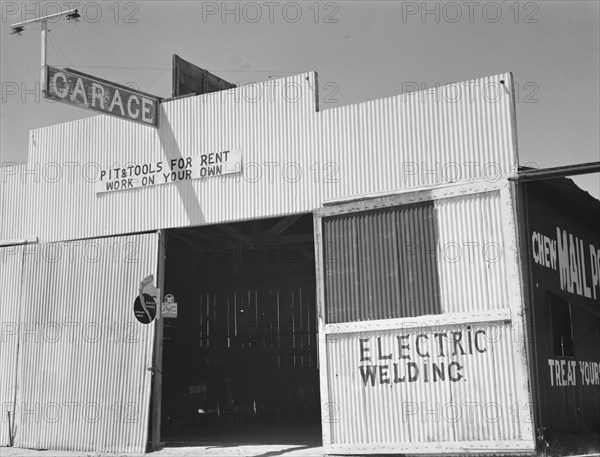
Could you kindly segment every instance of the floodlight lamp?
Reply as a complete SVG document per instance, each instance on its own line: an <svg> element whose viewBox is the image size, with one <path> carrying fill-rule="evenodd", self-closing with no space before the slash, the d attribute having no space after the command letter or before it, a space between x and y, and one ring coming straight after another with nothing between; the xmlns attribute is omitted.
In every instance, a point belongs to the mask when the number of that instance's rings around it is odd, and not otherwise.
<svg viewBox="0 0 600 457"><path fill-rule="evenodd" d="M70 21L79 22L78 19L81 17L76 8L74 11L66 16L66 19Z"/></svg>

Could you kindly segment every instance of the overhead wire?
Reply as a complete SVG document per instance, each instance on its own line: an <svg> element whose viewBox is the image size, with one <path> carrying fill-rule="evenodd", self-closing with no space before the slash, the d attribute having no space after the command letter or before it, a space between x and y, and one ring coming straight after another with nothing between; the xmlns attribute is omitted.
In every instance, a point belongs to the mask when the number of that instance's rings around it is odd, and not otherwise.
<svg viewBox="0 0 600 457"><path fill-rule="evenodd" d="M146 91L149 91L152 87L159 79L163 74L171 65L170 61L160 72L152 82L147 88Z"/></svg>
<svg viewBox="0 0 600 457"><path fill-rule="evenodd" d="M142 67L120 66L94 65L86 65L84 66L80 66L80 68L95 68L116 69L139 70L149 70L164 71L164 67ZM228 70L214 69L210 71L228 73L287 73L292 74L301 73L300 71L296 72L290 71L268 70Z"/></svg>
<svg viewBox="0 0 600 457"><path fill-rule="evenodd" d="M76 67L73 63L67 56L58 42L58 40L53 37L52 34L48 33L49 40L53 47L60 52L66 61L69 63L71 67Z"/></svg>
<svg viewBox="0 0 600 457"><path fill-rule="evenodd" d="M54 37L52 33L48 33L49 41L50 45L61 55L71 68L99 68L110 69L133 70L150 70L159 71L158 74L147 87L148 92L152 88L157 81L162 77L165 71L172 65L169 63L164 67L145 67L123 66L95 65L76 65L70 60L60 44L58 39ZM270 73L291 74L294 72L275 70L213 70L213 71L225 73ZM64 22L64 18L60 18L59 21L50 28L48 28L48 32L56 30Z"/></svg>

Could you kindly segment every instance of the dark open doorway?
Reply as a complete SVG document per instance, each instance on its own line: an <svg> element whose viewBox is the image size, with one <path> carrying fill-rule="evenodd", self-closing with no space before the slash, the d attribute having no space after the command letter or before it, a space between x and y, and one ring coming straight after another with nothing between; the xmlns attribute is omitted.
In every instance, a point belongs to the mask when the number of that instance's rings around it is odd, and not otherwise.
<svg viewBox="0 0 600 457"><path fill-rule="evenodd" d="M303 445L321 444L321 426L317 361L317 332L313 222L311 214L194 228L173 229L166 232L166 261L164 293L173 295L177 305L177 318L165 318L163 343L162 440L168 445L196 443L294 444Z"/></svg>

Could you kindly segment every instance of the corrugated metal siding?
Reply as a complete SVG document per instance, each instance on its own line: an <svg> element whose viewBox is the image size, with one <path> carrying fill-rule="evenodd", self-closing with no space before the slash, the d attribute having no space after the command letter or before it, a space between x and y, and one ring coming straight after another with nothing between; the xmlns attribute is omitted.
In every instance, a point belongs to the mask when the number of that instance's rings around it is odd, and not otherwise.
<svg viewBox="0 0 600 457"><path fill-rule="evenodd" d="M26 238L26 230L23 226L23 221L25 217L25 206L26 176L24 172L27 168L26 164L11 165L0 167L0 240L6 241Z"/></svg>
<svg viewBox="0 0 600 457"><path fill-rule="evenodd" d="M523 306L515 247L515 233L510 191L505 182L493 185L464 186L354 202L324 208L317 213L322 222L322 251L324 279L321 284L322 315L327 317L320 330L328 334L320 352L328 374L322 385L322 398L332 407L324 438L325 451L329 453L356 453L473 452L494 453L533 452L535 446L529 394L522 316ZM378 238L367 230L359 231L353 220L387 220L383 215L409 213L416 208L426 209L426 221L433 222L435 228L422 223L423 217L401 227L407 234L417 233L410 227L418 227L420 247L434 257L433 270L423 269L423 259L419 259L421 271L413 277L424 289L440 291L441 313L433 316L426 307L413 305L417 312L405 318L376 311L394 308L401 300L398 294L369 294L369 288L362 286L364 275L379 279L378 292L401 287L410 280L404 278L397 284L397 276L389 273L401 269L409 250L394 257L399 238L389 237L391 222L377 226ZM376 312L371 316L364 312L361 322L351 313L337 310L342 306L353 307L352 293ZM408 363L416 363L421 377L413 382L394 380L395 370L405 371ZM374 366L377 379L373 387L360 370L367 365ZM376 237L380 245L370 251L372 258L355 256ZM452 361L460 364L461 379L450 381L449 365ZM430 355L419 354L416 348L416 335L422 335ZM432 378L434 364L446 372L446 379L435 382ZM481 331L485 347L485 351L474 350L475 333ZM438 352L437 343L452 346L452 354ZM363 351L361 339L369 338L367 352ZM327 288L333 276L339 288ZM483 250L484 245L494 245L499 251ZM443 255L449 245L461 248ZM335 253L334 262L327 262L329 252ZM416 294L408 298L417 301L421 296ZM400 347L408 341L409 349ZM450 341L457 338L459 346Z"/></svg>
<svg viewBox="0 0 600 457"><path fill-rule="evenodd" d="M2 405L0 424L0 446L6 446L10 444L9 430L14 420L14 407L18 346L18 340L20 301L22 281L23 257L24 246L0 247L0 342L1 346L0 357L0 405ZM10 424L6 413L11 412Z"/></svg>
<svg viewBox="0 0 600 457"><path fill-rule="evenodd" d="M329 400L338 406L336 417L331 423L332 444L359 445L372 444L398 446L398 452L405 452L413 446L416 451L420 444L438 443L440 452L455 450L461 446L468 447L468 442L491 443L505 442L507 448L503 450L519 449L519 442L511 448L510 442L526 441L531 438L522 432L523 423L532 419L523 415L516 393L514 350L510 325L503 324L469 325L472 334L479 330L486 331L485 337L477 339L486 352L452 356L436 357L437 341L433 339L433 333L460 331L466 339L467 325L453 326L379 331L335 335L335 343L328 344L328 374L330 394ZM368 365L389 366L389 383L382 383L378 371L374 386L364 384L358 367ZM416 382L394 382L395 374L393 364L397 362L399 379L406 374L406 360L417 364L419 372ZM425 346L432 356L428 358L421 357L416 353L413 336L420 334L429 335L428 343L421 343L421 349ZM403 352L409 359L399 360L397 335L410 335L407 343L411 348ZM370 362L360 362L360 339L370 338ZM454 367L450 369L453 378L462 373L463 378L454 382L449 380L449 362L459 362L463 368L459 371ZM444 367L445 379L433 378L433 364ZM379 344L383 349L383 355L394 354L391 360L377 360ZM426 368L428 380L424 378Z"/></svg>
<svg viewBox="0 0 600 457"><path fill-rule="evenodd" d="M323 231L326 242L323 252L324 257L327 310L327 322L350 322L374 319L387 319L431 314L488 310L505 308L509 298L508 279L505 266L506 257L515 253L505 245L502 229L500 195L498 191L458 197L441 199L430 202L393 208L388 208L324 218Z"/></svg>
<svg viewBox="0 0 600 457"><path fill-rule="evenodd" d="M428 202L414 205L405 205L400 208L384 209L327 218L323 223L323 232L327 243L324 251L325 281L327 308L327 322L350 322L377 319L387 319L440 313L440 291L435 250L438 243L438 226L434 204Z"/></svg>
<svg viewBox="0 0 600 457"><path fill-rule="evenodd" d="M505 308L509 302L509 292L506 262L515 259L514 246L506 246L503 231L502 210L499 191L437 200L435 205L439 226L439 242L436 253L439 273L443 312L465 312Z"/></svg>
<svg viewBox="0 0 600 457"><path fill-rule="evenodd" d="M358 196L401 189L444 184L457 180L464 181L490 176L494 179L500 174L509 173L516 163L515 134L511 125L512 102L507 87L511 87L512 78L509 73L429 90L403 94L397 96L324 111L321 116L321 157L336 164L339 171L335 184L326 184L323 189L323 200L334 200L349 196Z"/></svg>
<svg viewBox="0 0 600 457"><path fill-rule="evenodd" d="M278 88L298 86L302 96L296 101L290 101L275 91L268 82L256 86L262 95L255 100L252 89L246 87L168 102L161 106L160 130L156 130L105 116L100 116L38 130L33 133L36 141L30 152L30 160L72 162L91 173L96 170L131 163L144 163L243 148L244 177L237 175L96 195L94 185L78 176L75 181L29 183L29 198L28 226L44 240L68 239L148 230L158 228L196 225L306 211L314 207L319 193L309 169L316 154L316 143L314 101L314 73L283 79ZM291 178L298 168L302 173L302 180L299 184L283 177L286 172Z"/></svg>
<svg viewBox="0 0 600 457"><path fill-rule="evenodd" d="M39 244L25 255L22 322L17 391L16 446L40 449L119 452L144 452L147 439L150 390L154 325L142 325L134 318L133 305L141 280L149 274L157 274L157 235L153 234L99 239L70 243Z"/></svg>
<svg viewBox="0 0 600 457"><path fill-rule="evenodd" d="M311 211L321 206L324 200L345 198L357 195L444 184L450 179L471 180L490 174L509 173L516 160L513 131L511 127L511 97L499 82L504 79L509 88L512 76L505 74L459 84L462 96L457 100L449 96L446 88L397 96L319 112L315 111L315 72L216 93L167 102L161 105L160 129L156 130L112 117L98 116L33 131L28 161L39 164L41 177L62 171L60 179L27 180L27 235L39 236L41 241L53 241L191 225L198 225ZM97 195L91 178L98 169L131 162L143 163L233 149L242 148L244 174Z"/></svg>

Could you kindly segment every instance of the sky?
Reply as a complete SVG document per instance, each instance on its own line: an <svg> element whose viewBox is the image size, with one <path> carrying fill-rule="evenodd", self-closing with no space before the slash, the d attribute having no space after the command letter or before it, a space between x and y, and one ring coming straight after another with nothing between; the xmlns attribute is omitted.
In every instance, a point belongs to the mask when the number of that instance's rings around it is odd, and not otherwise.
<svg viewBox="0 0 600 457"><path fill-rule="evenodd" d="M0 78L2 89L0 109L0 163L26 162L29 130L91 116L93 112L43 100L39 94L40 54L40 25L29 26L20 36L10 35L10 24L77 7L82 17L74 24L63 19L49 24L48 65L73 68L162 97L171 97L171 65L173 53L234 83L243 84L315 70L319 76L320 109L325 109L395 95L416 87L425 88L512 71L517 84L516 107L520 164L545 167L600 161L600 1L509 1L422 2L404 1L266 1L262 2L162 1L30 2L1 0L0 49ZM581 187L600 199L600 173L574 178Z"/></svg>

